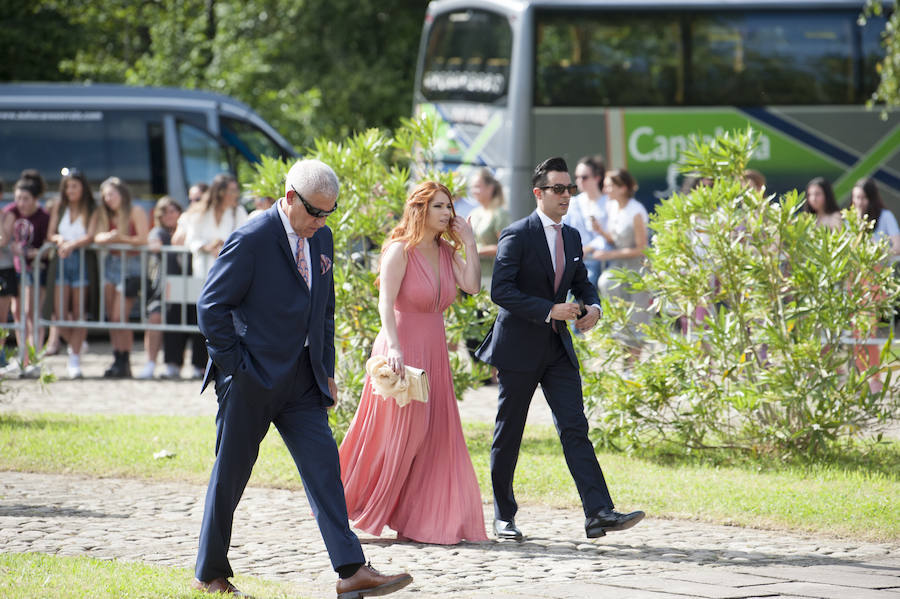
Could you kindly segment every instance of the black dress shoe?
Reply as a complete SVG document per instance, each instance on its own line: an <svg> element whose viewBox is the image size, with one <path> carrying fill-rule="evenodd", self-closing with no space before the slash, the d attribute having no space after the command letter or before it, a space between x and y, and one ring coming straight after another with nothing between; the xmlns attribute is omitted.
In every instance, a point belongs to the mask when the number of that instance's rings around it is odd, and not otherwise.
<svg viewBox="0 0 900 599"><path fill-rule="evenodd" d="M608 532L625 530L632 527L645 517L644 511L636 511L626 514L620 513L608 508L604 508L592 516L586 518L585 525L586 534L588 538L595 538L604 536Z"/></svg>
<svg viewBox="0 0 900 599"><path fill-rule="evenodd" d="M509 539L519 541L523 540L523 535L520 529L517 528L513 520L505 521L506 520L494 519L493 526L495 535L500 539Z"/></svg>

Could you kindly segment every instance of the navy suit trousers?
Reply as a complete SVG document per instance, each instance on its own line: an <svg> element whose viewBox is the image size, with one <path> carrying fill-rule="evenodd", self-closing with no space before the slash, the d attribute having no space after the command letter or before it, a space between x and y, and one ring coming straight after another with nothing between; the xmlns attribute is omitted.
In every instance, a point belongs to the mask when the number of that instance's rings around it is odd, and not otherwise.
<svg viewBox="0 0 900 599"><path fill-rule="evenodd" d="M296 390L304 390L292 397L286 397L267 403L259 403L257 398L236 392L229 377L217 376L215 388L220 401L217 416L216 458L207 492L195 573L198 579L207 582L220 577L228 578L234 574L226 557L231 539L234 512L245 488L258 455L259 446L272 424L276 426L293 458L300 473L307 496L334 568L350 564L363 564L365 560L359 541L349 527L337 448L328 423L327 411L323 404L322 394L313 377L308 351L304 351L298 361Z"/></svg>
<svg viewBox="0 0 900 599"><path fill-rule="evenodd" d="M573 365L558 335L553 335L550 343L545 346L545 355L539 368L527 372L498 369L499 389L498 411L491 451L491 470L494 498L495 517L502 520L512 520L517 511L513 488L513 480L529 406L536 387L540 384L552 413L567 464L581 498L585 515L590 516L603 508L612 508L613 504L601 469L588 436L588 424L584 414L581 377Z"/></svg>

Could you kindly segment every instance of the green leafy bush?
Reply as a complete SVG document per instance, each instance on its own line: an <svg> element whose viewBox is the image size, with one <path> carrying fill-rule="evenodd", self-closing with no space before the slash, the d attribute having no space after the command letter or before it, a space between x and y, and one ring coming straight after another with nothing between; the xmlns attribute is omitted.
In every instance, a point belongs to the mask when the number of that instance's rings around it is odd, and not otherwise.
<svg viewBox="0 0 900 599"><path fill-rule="evenodd" d="M804 200L795 190L776 201L743 185L740 178L753 151L755 136L750 130L695 144L683 157L684 170L712 179L713 183L661 202L651 219L652 247L647 250L648 266L645 273L620 273L620 280L652 293L654 318L644 330L646 340L641 361L628 374L619 367L628 349L612 337L627 321L628 305L605 301L606 316L580 347L588 356L583 370L595 441L602 445L631 449L647 445L674 446L686 452L711 448L731 448L739 451L812 454L823 451L832 440L852 436L898 415L897 389L891 390L889 342L881 352L881 365L858 373L853 365L852 333L871 334L877 319L892 312L899 289L887 260L887 247L872 240L869 223L860 219L854 210L844 211L845 226L834 230L816 225L814 216L802 210ZM877 374L888 381L882 393L870 393L868 380ZM709 312L702 322L680 316L694 314L699 306Z"/></svg>
<svg viewBox="0 0 900 599"><path fill-rule="evenodd" d="M341 183L337 212L327 221L334 234L335 246L334 276L336 297L335 338L337 354L336 377L339 387L340 399L338 407L332 411L332 424L337 436L341 439L356 409L365 378L365 362L369 357L380 326L376 280L381 247L386 236L399 220L409 188L416 182L430 179L442 182L455 194L461 189L461 182L453 173L437 171L427 149L432 147L438 123L428 116L417 120L404 120L401 127L392 135L385 130L371 129L338 142L319 139L304 157L322 160L334 169ZM488 376L486 367L469 359L463 342L467 339L482 338L495 312L485 290L475 296L460 298L445 315L448 342L454 350L451 354L451 368L458 397ZM284 177L292 163L266 158L257 168L255 178L247 187L253 195L283 196ZM407 165L417 165L415 172Z"/></svg>

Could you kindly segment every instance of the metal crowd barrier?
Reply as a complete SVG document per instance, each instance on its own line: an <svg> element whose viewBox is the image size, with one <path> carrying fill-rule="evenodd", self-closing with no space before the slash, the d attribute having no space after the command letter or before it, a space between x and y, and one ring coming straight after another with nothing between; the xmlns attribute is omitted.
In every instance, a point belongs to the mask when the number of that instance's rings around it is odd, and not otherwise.
<svg viewBox="0 0 900 599"><path fill-rule="evenodd" d="M25 340L27 332L25 312L26 314L26 296L25 291L27 287L22 279L19 284L18 293L18 306L21 313L21 318L16 317L13 322L4 321L0 322L0 328L13 332L19 332L18 339ZM20 364L24 364L24 362L27 351L26 343L19 343L17 348L18 352L18 359ZM12 250L20 265L25 265L27 262L21 249L11 247ZM0 347L0 351L5 351L3 347ZM10 305L10 313L13 314L12 309Z"/></svg>
<svg viewBox="0 0 900 599"><path fill-rule="evenodd" d="M185 273L190 273L191 253L187 247L169 245L158 248L120 244L92 244L78 249L70 257L78 260L78 280L87 280L87 285L70 289L79 295L79 313L76 319L67 320L55 313L55 306L62 303L65 289L63 261L56 256L56 245L45 242L34 259L33 295L35 322L33 342L36 348L39 342L39 328L53 326L108 330L129 329L134 330L195 333L200 331L196 324L186 324L188 306L196 304L203 281ZM117 322L108 320L105 292L106 256L117 255L121 258L119 278L123 286L128 284L127 258L138 258L140 263L139 289L131 313L125 314L125 301L121 306ZM150 323L148 317L148 301L160 301L161 323ZM167 322L169 309L173 305L179 307L180 323ZM48 272L47 289L44 295L39 294L42 270ZM149 278L149 267L152 256L159 271L154 281ZM170 272L170 256L174 256L178 272ZM160 296L151 295L155 282ZM96 256L96 269L91 265Z"/></svg>

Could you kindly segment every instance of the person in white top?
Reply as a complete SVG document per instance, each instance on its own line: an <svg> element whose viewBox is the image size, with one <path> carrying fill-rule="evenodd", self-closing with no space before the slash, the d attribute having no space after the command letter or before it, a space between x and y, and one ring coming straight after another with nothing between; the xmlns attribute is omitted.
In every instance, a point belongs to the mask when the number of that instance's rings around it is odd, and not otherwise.
<svg viewBox="0 0 900 599"><path fill-rule="evenodd" d="M648 309L650 300L648 292L635 292L613 280L610 269L621 269L639 271L644 266L645 251L648 246L648 214L643 205L633 197L638 185L632 175L624 169L614 169L606 173L603 190L610 199L608 206L608 229L600 228L600 233L614 249L594 252L594 258L609 261L609 269L601 275L599 284L600 294L610 297L617 297L634 304L628 329L622 335L629 346L631 356L626 366L631 367L640 356L641 340L639 325L648 323L651 315Z"/></svg>
<svg viewBox="0 0 900 599"><path fill-rule="evenodd" d="M228 173L221 173L215 177L200 199L192 203L179 219L177 229L172 239L172 245L186 245L191 251L191 276L198 281L197 288L201 286L224 243L231 233L247 221L247 211L239 204L240 188L234 176ZM205 340L201 334L167 333L164 337L164 358L167 366L163 378L179 378L187 339L191 338L193 374L194 379L202 377L207 360ZM181 323L181 304L170 304L166 320L168 324ZM188 324L196 324L196 304L189 304L186 311Z"/></svg>
<svg viewBox="0 0 900 599"><path fill-rule="evenodd" d="M851 197L852 205L862 217L874 222L872 237L874 241L887 241L889 256L894 257L900 255L900 227L894 214L885 207L874 179L870 178L859 179L853 188ZM880 346L871 344L861 344L856 346L856 364L859 371L864 371L868 368L878 366L880 362ZM869 381L870 390L874 393L880 393L883 389L883 383L880 378L880 374L876 373ZM872 288L872 292L883 293L880 289ZM872 287L871 283L864 283Z"/></svg>
<svg viewBox="0 0 900 599"><path fill-rule="evenodd" d="M82 293L80 288L89 286L86 270L80 267L87 262L81 259L79 250L92 242L96 229L96 203L85 175L79 169L65 169L60 185L60 199L52 206L47 238L56 245L59 259L57 284L64 286L62 295L55 293L56 315L60 320L80 320L86 318L86 309L81 305ZM70 378L82 378L80 356L82 345L86 338L87 330L82 327L69 327L59 332L68 345L68 373ZM87 301L87 292L83 297Z"/></svg>
<svg viewBox="0 0 900 599"><path fill-rule="evenodd" d="M569 210L562 221L577 229L581 237L585 259L584 264L587 269L589 281L596 286L602 271L603 261L593 258L594 252L613 249L599 232L607 227L607 204L609 200L602 190L605 172L605 165L601 156L583 156L577 164L575 171L575 181L581 193L573 197Z"/></svg>

